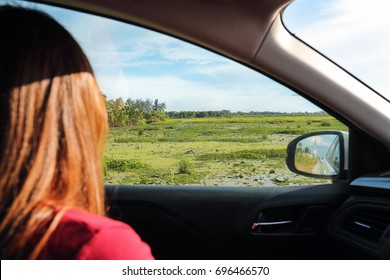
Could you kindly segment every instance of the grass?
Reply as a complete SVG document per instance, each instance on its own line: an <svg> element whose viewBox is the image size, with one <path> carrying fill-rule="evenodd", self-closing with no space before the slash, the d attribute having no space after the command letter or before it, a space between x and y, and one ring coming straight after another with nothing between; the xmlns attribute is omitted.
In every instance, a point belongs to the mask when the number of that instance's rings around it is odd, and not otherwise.
<svg viewBox="0 0 390 280"><path fill-rule="evenodd" d="M199 160L221 160L219 161L228 160L244 159L247 160L266 160L275 158L279 158L283 159L286 157L286 153L285 149L258 149L256 150L243 150L225 153L211 153L199 155L197 158Z"/></svg>
<svg viewBox="0 0 390 280"><path fill-rule="evenodd" d="M125 128L110 128L105 153L105 183L112 184L211 185L288 185L317 183L321 181L292 174L287 168L285 162L285 152L287 144L297 136L314 131L327 129L338 130L346 130L345 126L330 116L291 116L214 118L174 119L168 119L162 122ZM287 179L283 184L273 181L278 176L282 176Z"/></svg>

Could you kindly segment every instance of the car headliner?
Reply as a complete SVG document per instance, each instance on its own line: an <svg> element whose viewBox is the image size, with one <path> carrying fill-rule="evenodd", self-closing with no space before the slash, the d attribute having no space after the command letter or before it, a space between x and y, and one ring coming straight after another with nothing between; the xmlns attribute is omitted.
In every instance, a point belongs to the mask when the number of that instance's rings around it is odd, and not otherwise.
<svg viewBox="0 0 390 280"><path fill-rule="evenodd" d="M133 23L178 37L215 51L260 71L294 89L323 108L341 117L349 124L367 133L380 141L390 149L390 102L378 94L335 64L292 35L284 28L281 18L281 13L292 0L131 0L127 1L119 0L43 0L38 2L52 4L88 12Z"/></svg>

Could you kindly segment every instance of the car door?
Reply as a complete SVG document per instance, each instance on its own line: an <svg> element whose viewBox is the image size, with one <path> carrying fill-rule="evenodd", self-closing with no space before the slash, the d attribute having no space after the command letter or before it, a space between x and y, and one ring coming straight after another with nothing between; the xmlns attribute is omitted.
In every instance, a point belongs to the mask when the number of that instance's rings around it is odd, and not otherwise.
<svg viewBox="0 0 390 280"><path fill-rule="evenodd" d="M247 188L227 187L192 187L184 186L166 187L144 186L107 186L106 190L111 206L110 211L113 216L129 223L152 248L154 256L158 259L305 259L309 258L320 259L330 259L346 257L337 253L326 233L326 222L334 211L348 196L348 187L344 184L327 184L319 186L291 187L286 188L276 187ZM254 223L262 223L264 226L254 227Z"/></svg>
<svg viewBox="0 0 390 280"><path fill-rule="evenodd" d="M130 224L151 247L156 259L320 259L365 258L367 253L345 246L331 234L329 227L340 206L354 194L349 182L363 174L387 168L389 159L387 148L326 106L316 101L317 107L310 103L308 112L293 109L307 102L293 92L280 85L282 94L268 104L280 104L268 110L260 106L263 101L245 93L251 91L247 77L263 80L261 74L234 61L220 62L222 58L210 59L211 52L200 54L197 48L120 22L51 7L34 5L55 17L77 37L90 58L107 100L111 125L105 156L107 209L109 215ZM285 150L289 141L303 133L325 128L350 130L348 175L336 180L305 179L288 172L278 141L283 143ZM170 112L162 108L165 118L157 117L158 105L170 106L171 93L164 89L170 84L175 85L169 90L174 91L195 87L200 92L184 97L186 104ZM244 91L228 93L229 80L245 72L242 84ZM186 86L184 75L190 70L194 82L201 75L209 75L209 80ZM136 116L130 108L139 108L137 104L148 107L139 123L132 123ZM215 89L207 91L204 83L227 83L224 94ZM155 96L145 99L135 91L144 88L154 88ZM224 173L221 179L215 170L221 165L225 165L235 172L230 176ZM162 155L176 151L182 153L173 161L162 161ZM255 132L249 135L246 125L251 117L258 123ZM112 40L132 36L141 39L123 45ZM128 90L127 99L109 92L115 89ZM179 67L164 66L173 55L180 63ZM202 146L211 142L222 148L202 151ZM128 66L142 76L129 76L123 71ZM221 73L228 78L215 78L222 66L227 67ZM101 13L115 18L116 13L101 9ZM229 133L221 132L218 125L223 122ZM175 79L171 75L174 67L179 71ZM294 103L286 114L285 106L290 102ZM205 166L200 164L202 159L211 159ZM172 167L158 173L158 169L168 165ZM338 117L340 121L325 113L322 109ZM238 106L246 102L249 109ZM265 88L272 90L267 79ZM124 29L132 29L127 36ZM183 148L183 143L194 144ZM145 78L149 73L154 80ZM212 106L219 103L227 107ZM192 116L179 117L180 113ZM160 61L156 54L164 56ZM245 148L237 148L242 142ZM266 170L261 165L268 164ZM152 67L141 68L146 64Z"/></svg>

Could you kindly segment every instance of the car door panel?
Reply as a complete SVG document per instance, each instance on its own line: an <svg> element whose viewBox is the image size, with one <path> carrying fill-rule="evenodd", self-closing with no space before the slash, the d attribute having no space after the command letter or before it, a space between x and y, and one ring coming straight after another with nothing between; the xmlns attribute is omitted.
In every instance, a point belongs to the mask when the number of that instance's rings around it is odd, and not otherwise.
<svg viewBox="0 0 390 280"><path fill-rule="evenodd" d="M156 258L161 259L248 259L323 258L332 258L332 253L324 247L327 238L325 227L327 219L338 205L348 197L348 187L343 184L329 184L304 187L239 187L167 186L118 186L110 185L106 186L107 199L110 205L110 215L131 225L151 247ZM291 226L273 229L269 227L262 232L254 231L252 227L254 223L259 221L259 216L266 223L289 219L293 220Z"/></svg>

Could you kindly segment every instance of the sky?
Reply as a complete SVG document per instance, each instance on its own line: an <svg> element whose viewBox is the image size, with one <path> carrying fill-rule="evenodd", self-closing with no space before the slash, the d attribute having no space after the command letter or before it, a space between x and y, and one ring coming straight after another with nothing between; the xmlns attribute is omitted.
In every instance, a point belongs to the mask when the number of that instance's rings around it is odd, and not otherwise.
<svg viewBox="0 0 390 280"><path fill-rule="evenodd" d="M33 4L29 4L50 14L68 29L75 37L85 51L90 60L102 92L112 99L120 97L127 98L157 99L166 103L168 111L194 110L222 110L241 111L316 112L320 109L285 87L246 67L211 52L156 32L107 19L62 9ZM390 20L386 20L385 8L386 0L297 0L284 11L283 21L290 31L360 78L375 89L390 98L390 87L387 76L390 72L390 59L389 44Z"/></svg>
<svg viewBox="0 0 390 280"><path fill-rule="evenodd" d="M284 13L284 23L290 31L347 70L381 94L390 100L390 85L389 81L390 73L390 19L389 14L390 2L386 0L296 0Z"/></svg>
<svg viewBox="0 0 390 280"><path fill-rule="evenodd" d="M336 138L340 137L336 135L315 135L317 136L313 136L303 139L297 144L302 143L302 147L303 151L306 147L308 147L310 151L316 151L317 156L320 157L324 158L329 151L332 145Z"/></svg>

